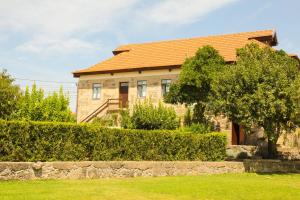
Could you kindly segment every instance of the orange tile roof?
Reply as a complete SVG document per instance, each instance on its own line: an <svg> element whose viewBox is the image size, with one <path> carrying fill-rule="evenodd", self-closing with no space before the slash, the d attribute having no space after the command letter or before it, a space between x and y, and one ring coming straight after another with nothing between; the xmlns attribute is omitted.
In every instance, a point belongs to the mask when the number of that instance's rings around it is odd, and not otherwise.
<svg viewBox="0 0 300 200"><path fill-rule="evenodd" d="M271 45L276 45L277 43L276 33L272 30L262 30L264 31L247 32L231 34L202 37L155 42L138 44L132 44L119 46L118 48L113 51L114 56L86 69L80 70L73 72L74 76L77 77L84 74L109 73L132 70L144 70L162 67L175 66L181 66L186 58L194 55L199 48L205 45L210 45L219 51L226 61L231 62L236 60L236 49L240 48L253 41L262 46L266 45L265 42Z"/></svg>
<svg viewBox="0 0 300 200"><path fill-rule="evenodd" d="M297 54L288 54L289 56L297 60L299 63L300 65L300 60Z"/></svg>

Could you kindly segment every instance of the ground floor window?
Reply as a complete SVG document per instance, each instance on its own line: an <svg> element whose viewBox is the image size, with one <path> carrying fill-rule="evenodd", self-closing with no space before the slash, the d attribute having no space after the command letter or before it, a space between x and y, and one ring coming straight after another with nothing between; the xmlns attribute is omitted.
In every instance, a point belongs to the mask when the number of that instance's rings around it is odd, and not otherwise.
<svg viewBox="0 0 300 200"><path fill-rule="evenodd" d="M168 93L170 89L171 81L170 79L163 79L161 83L162 92L162 96L163 96Z"/></svg>
<svg viewBox="0 0 300 200"><path fill-rule="evenodd" d="M141 80L143 81L138 81L137 84L137 89L138 97L143 98L141 97L146 97L147 83L147 81L145 80Z"/></svg>
<svg viewBox="0 0 300 200"><path fill-rule="evenodd" d="M93 90L92 88L93 92L92 97L94 100L97 100L101 98L101 84L100 83L96 83L94 84L93 85Z"/></svg>

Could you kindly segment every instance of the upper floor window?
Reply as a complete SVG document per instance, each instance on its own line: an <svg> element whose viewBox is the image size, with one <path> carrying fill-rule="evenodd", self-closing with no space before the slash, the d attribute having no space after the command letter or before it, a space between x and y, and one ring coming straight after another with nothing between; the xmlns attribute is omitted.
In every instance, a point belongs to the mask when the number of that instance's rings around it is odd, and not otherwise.
<svg viewBox="0 0 300 200"><path fill-rule="evenodd" d="M147 83L148 82L144 80L142 81L138 81L137 84L137 89L138 97L146 97Z"/></svg>
<svg viewBox="0 0 300 200"><path fill-rule="evenodd" d="M92 98L95 100L97 100L101 98L101 84L100 83L96 83L94 84L93 85L93 93Z"/></svg>
<svg viewBox="0 0 300 200"><path fill-rule="evenodd" d="M171 81L170 79L163 79L161 83L162 90L162 94L163 96L168 93L170 89Z"/></svg>

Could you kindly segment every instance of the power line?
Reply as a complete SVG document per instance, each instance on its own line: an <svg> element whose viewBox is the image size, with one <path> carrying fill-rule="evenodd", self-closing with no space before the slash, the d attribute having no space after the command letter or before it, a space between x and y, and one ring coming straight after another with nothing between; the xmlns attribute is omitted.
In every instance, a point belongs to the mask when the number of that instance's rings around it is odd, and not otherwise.
<svg viewBox="0 0 300 200"><path fill-rule="evenodd" d="M22 80L36 82L43 82L50 83L65 84L78 84L75 82L69 82L55 81L41 80L30 79L24 78L18 78L14 77L14 79L18 80Z"/></svg>
<svg viewBox="0 0 300 200"><path fill-rule="evenodd" d="M64 84L63 88L63 92L68 96L72 98L77 97L77 84L76 82L60 81L55 81L43 80L35 79L23 78L13 77L14 79L22 81L41 82L37 84L38 87L43 88L44 92L48 94L50 93L57 92L60 88L60 87L52 85L49 84ZM23 91L25 91L25 87L23 87L19 88ZM0 91L4 91L7 89L0 89ZM69 85L66 85L67 84Z"/></svg>

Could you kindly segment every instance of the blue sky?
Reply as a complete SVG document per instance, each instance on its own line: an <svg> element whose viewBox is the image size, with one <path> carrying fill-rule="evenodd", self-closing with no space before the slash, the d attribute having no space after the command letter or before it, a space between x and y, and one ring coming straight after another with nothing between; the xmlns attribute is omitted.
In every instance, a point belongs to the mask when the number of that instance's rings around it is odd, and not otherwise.
<svg viewBox="0 0 300 200"><path fill-rule="evenodd" d="M0 69L5 67L11 75L17 78L15 82L23 87L32 84L32 81L20 79L41 80L50 82L36 82L39 86L44 88L47 93L58 89L59 85L63 85L64 89L69 92L71 100L71 108L75 110L76 94L76 83L77 79L73 78L71 72L75 70L87 67L113 55L111 51L119 45L123 44L201 36L268 29L276 29L279 42L278 48L282 48L288 52L300 55L300 30L299 26L300 12L300 1L296 0L164 0L112 0L108 1L97 0L0 0ZM59 84L53 82L64 82Z"/></svg>

